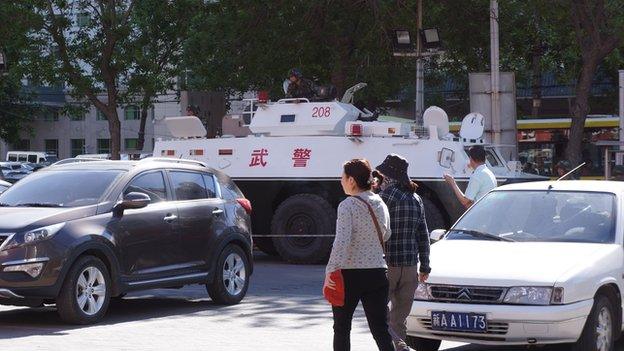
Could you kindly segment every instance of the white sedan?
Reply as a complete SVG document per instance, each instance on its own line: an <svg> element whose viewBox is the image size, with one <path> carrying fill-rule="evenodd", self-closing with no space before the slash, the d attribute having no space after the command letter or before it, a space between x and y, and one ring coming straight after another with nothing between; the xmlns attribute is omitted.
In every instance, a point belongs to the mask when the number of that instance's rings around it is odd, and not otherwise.
<svg viewBox="0 0 624 351"><path fill-rule="evenodd" d="M561 181L514 184L497 188L480 200L447 232L433 231L432 238L443 238L431 246L431 266L433 270L428 283L419 285L408 321L408 344L419 351L438 350L441 339L480 344L501 345L533 345L569 343L574 351L611 351L622 330L622 300L624 264L623 227L624 182L582 181Z"/></svg>

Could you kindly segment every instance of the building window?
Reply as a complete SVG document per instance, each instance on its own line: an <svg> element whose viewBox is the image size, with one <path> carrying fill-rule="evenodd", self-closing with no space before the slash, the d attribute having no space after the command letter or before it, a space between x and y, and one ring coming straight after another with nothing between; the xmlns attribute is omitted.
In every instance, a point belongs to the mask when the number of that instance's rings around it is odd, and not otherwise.
<svg viewBox="0 0 624 351"><path fill-rule="evenodd" d="M28 139L21 139L15 144L14 145L15 150L20 151L30 151L30 140Z"/></svg>
<svg viewBox="0 0 624 351"><path fill-rule="evenodd" d="M127 138L123 141L125 141L125 150L137 150L138 146L138 138Z"/></svg>
<svg viewBox="0 0 624 351"><path fill-rule="evenodd" d="M77 23L78 27L86 27L90 25L91 18L89 13L85 12L84 12L77 15Z"/></svg>
<svg viewBox="0 0 624 351"><path fill-rule="evenodd" d="M45 139L45 152L51 154L58 155L58 139Z"/></svg>
<svg viewBox="0 0 624 351"><path fill-rule="evenodd" d="M85 141L85 139L71 139L71 157L75 157L79 155L84 153Z"/></svg>
<svg viewBox="0 0 624 351"><path fill-rule="evenodd" d="M97 139L97 153L100 154L110 154L110 139Z"/></svg>
<svg viewBox="0 0 624 351"><path fill-rule="evenodd" d="M59 118L58 111L54 109L45 109L43 112L43 120L47 122L55 122L59 120Z"/></svg>
<svg viewBox="0 0 624 351"><path fill-rule="evenodd" d="M139 120L140 118L140 109L136 106L127 106L125 109L125 120Z"/></svg>
<svg viewBox="0 0 624 351"><path fill-rule="evenodd" d="M105 115L100 110L96 110L96 120L101 121L106 121L107 119Z"/></svg>

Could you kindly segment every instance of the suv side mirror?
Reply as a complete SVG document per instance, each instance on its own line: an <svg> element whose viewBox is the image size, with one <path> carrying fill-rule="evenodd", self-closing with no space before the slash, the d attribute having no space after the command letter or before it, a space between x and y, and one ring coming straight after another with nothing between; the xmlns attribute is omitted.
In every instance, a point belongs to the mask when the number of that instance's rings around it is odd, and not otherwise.
<svg viewBox="0 0 624 351"><path fill-rule="evenodd" d="M440 240L443 238L447 231L444 229L435 229L437 230L433 230L430 234L430 239L435 242Z"/></svg>
<svg viewBox="0 0 624 351"><path fill-rule="evenodd" d="M151 198L147 194L139 192L131 192L123 196L123 201L121 201L115 205L114 210L117 214L122 214L124 209L138 209L146 207L151 201Z"/></svg>

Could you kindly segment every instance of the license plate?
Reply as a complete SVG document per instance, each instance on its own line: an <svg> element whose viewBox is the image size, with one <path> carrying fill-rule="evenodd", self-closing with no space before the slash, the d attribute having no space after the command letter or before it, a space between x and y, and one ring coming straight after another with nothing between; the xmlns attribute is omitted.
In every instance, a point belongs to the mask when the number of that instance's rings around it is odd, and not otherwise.
<svg viewBox="0 0 624 351"><path fill-rule="evenodd" d="M431 311L431 327L433 330L450 331L457 331L481 333L487 333L487 320L485 314L456 312L436 311Z"/></svg>

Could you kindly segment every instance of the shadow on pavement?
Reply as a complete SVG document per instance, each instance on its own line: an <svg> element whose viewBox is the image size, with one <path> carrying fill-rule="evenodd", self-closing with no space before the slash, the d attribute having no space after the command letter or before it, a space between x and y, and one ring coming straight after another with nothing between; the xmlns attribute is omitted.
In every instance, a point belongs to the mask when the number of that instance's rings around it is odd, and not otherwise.
<svg viewBox="0 0 624 351"><path fill-rule="evenodd" d="M32 308L15 307L0 312L0 339L7 339L46 335L57 336L66 335L68 331L79 329L102 327L116 324L164 318L182 318L210 316L218 322L234 318L247 318L246 327L259 328L282 323L283 315L296 315L297 324L287 326L292 329L302 329L318 323L327 324L331 316L331 310L326 304L321 295L321 287L324 271L324 266L308 266L298 269L275 258L259 253L256 258L256 267L247 296L241 304L233 306L215 305L208 296L205 287L197 284L180 289L158 289L132 293L122 299L113 299L105 319L96 325L78 326L64 324L58 316L54 307Z"/></svg>

